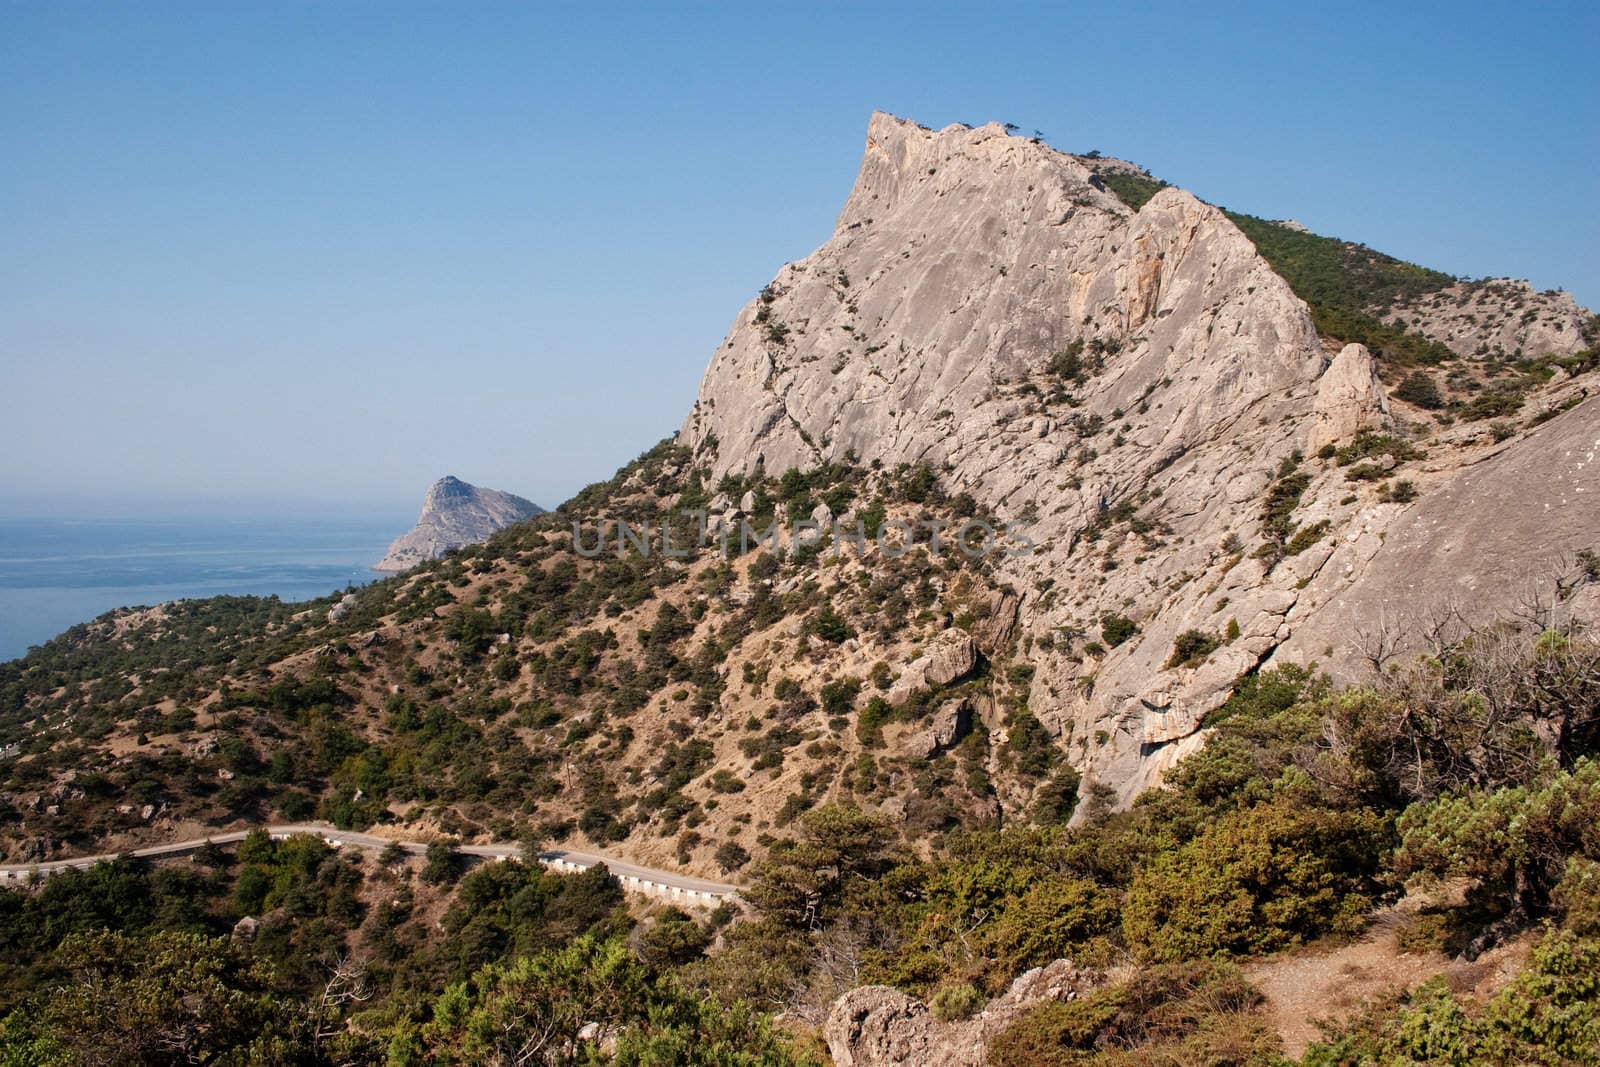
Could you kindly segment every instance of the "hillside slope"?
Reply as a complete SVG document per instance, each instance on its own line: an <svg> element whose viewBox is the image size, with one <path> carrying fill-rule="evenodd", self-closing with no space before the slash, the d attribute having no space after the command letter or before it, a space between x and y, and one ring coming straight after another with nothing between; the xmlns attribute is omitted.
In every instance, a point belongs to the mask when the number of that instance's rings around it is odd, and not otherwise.
<svg viewBox="0 0 1600 1067"><path fill-rule="evenodd" d="M781 273L736 317L679 435L560 509L351 595L300 606L230 597L112 613L0 668L5 855L16 862L148 842L276 817L484 838L574 842L710 878L734 878L804 811L833 800L882 811L922 850L955 827L1062 818L1105 802L1123 805L1203 741L1206 716L1263 663L1296 661L1363 678L1376 628L1412 632L1443 605L1484 620L1517 613L1543 575L1545 611L1592 616L1596 415L1592 350L1562 351L1525 364L1420 363L1450 399L1435 406L1361 346L1318 334L1312 311L1229 214L1153 180L1131 207L1117 176L1139 178L1126 164L1066 155L993 126L936 131L875 114L861 171L830 241ZM805 518L875 533L912 523L916 543L858 552L841 539L790 552L719 550L716 532ZM972 556L929 535L977 521L1020 534ZM648 530L648 552L618 543L615 520ZM681 509L705 514L708 538Z"/></svg>

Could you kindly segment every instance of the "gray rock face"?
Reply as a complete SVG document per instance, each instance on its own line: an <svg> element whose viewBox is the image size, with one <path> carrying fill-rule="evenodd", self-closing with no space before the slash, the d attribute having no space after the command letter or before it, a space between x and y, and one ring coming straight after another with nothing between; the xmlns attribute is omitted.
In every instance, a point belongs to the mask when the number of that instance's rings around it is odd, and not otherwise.
<svg viewBox="0 0 1600 1067"><path fill-rule="evenodd" d="M981 635L987 652L1000 637L1036 667L1027 704L1088 779L1111 786L1124 803L1202 741L1200 723L1242 676L1269 661L1296 630L1332 603L1369 606L1399 592L1371 585L1362 568L1342 563L1354 545L1370 557L1408 505L1381 502L1376 484L1352 485L1332 462L1306 460L1310 482L1293 516L1298 528L1319 534L1285 559L1260 558L1263 501L1285 458L1391 423L1367 350L1349 345L1331 361L1302 303L1225 215L1178 188L1164 188L1135 213L1105 189L1090 167L1128 166L1067 156L990 126L933 131L881 113L872 117L861 171L829 242L787 268L741 312L712 359L679 439L719 474L763 469L770 476L855 454L863 464L930 463L950 493L969 492L1003 521L1017 522L1036 546L1032 554L999 561L998 576L1016 595L996 617L1004 627ZM1427 498L1497 449L1469 425L1438 433L1425 467L1396 469ZM1222 637L1238 632L1198 664L1169 666L1175 639L1191 628ZM1575 498L1559 520L1564 538L1598 526L1599 487ZM1089 643L1112 611L1134 619L1139 634L1106 653ZM903 667L892 700L929 681L939 653ZM1497 565L1532 565L1542 542L1533 535ZM1586 420L1585 404L1537 432L1528 447L1563 422ZM1131 510L1144 532L1106 524ZM1562 386L1580 397L1594 375ZM1490 598L1486 611L1512 606Z"/></svg>
<svg viewBox="0 0 1600 1067"><path fill-rule="evenodd" d="M1033 464L1050 463L1075 435L1061 430L1028 440L1016 388L1074 340L1123 346L1083 415L1136 406L1147 386L1169 379L1187 395L1177 423L1152 419L1146 449L1172 448L1262 395L1312 378L1325 362L1304 307L1220 212L1178 189L1164 189L1136 215L1098 185L1086 164L1008 134L998 124L933 132L881 113L873 116L860 174L828 245L788 268L741 315L713 360L681 437L695 445L716 434L718 468L750 472L761 458L770 474L855 450L863 460L953 462L1003 496L1023 487L1018 465L984 461L1024 451Z"/></svg>
<svg viewBox="0 0 1600 1067"><path fill-rule="evenodd" d="M824 1025L824 1037L835 1067L981 1067L988 1062L988 1044L1030 1008L1051 1000L1068 1001L1087 993L1105 980L1099 973L1078 968L1067 960L1058 960L1020 975L1005 994L993 1000L976 1018L947 1024L939 1022L921 1001L889 986L868 986L854 989L835 1002Z"/></svg>
<svg viewBox="0 0 1600 1067"><path fill-rule="evenodd" d="M1293 633L1275 653L1274 660L1318 664L1348 678L1359 674L1367 658L1381 651L1392 657L1420 653L1422 633L1445 620L1484 624L1508 615L1527 618L1542 627L1573 618L1594 619L1600 586L1581 580L1580 552L1600 549L1600 400L1588 399L1571 411L1506 444L1484 460L1445 479L1412 506L1385 505L1351 525L1287 618Z"/></svg>
<svg viewBox="0 0 1600 1067"><path fill-rule="evenodd" d="M381 571L403 571L429 559L438 558L451 549L482 541L501 529L543 513L543 509L523 498L501 491L476 487L447 475L434 484L428 491L417 525L392 543L386 555L373 569Z"/></svg>

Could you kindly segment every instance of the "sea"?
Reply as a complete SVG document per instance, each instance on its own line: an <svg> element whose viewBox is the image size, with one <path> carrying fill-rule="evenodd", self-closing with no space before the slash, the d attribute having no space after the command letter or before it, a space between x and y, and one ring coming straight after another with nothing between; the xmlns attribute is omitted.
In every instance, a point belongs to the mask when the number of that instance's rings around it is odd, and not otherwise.
<svg viewBox="0 0 1600 1067"><path fill-rule="evenodd" d="M13 659L68 628L122 606L149 606L176 599L225 595L276 595L286 601L308 600L383 577L369 568L384 555L389 542L410 527L406 519L297 518L135 519L0 518L0 662Z"/></svg>

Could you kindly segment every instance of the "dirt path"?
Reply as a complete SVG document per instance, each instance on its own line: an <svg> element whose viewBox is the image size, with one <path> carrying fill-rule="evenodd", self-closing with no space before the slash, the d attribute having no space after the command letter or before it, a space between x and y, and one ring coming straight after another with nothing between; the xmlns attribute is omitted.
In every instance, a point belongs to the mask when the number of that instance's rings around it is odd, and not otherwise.
<svg viewBox="0 0 1600 1067"><path fill-rule="evenodd" d="M1408 917L1406 912L1391 908L1379 913L1364 938L1333 947L1314 945L1247 966L1246 975L1265 997L1267 1016L1282 1038L1288 1056L1299 1057L1309 1043L1321 1036L1317 1021L1347 1019L1363 1004L1385 994L1411 988L1443 974L1455 992L1487 997L1522 970L1533 939L1525 935L1468 964L1438 952L1402 950L1397 938Z"/></svg>

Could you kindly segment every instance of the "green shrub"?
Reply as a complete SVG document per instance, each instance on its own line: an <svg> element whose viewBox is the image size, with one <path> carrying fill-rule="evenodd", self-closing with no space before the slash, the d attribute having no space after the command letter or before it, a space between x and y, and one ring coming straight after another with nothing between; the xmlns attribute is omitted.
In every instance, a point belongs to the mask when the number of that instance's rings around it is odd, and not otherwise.
<svg viewBox="0 0 1600 1067"><path fill-rule="evenodd" d="M882 745L882 726L893 718L894 710L882 697L873 696L859 714L856 729L857 738L865 745L873 746Z"/></svg>
<svg viewBox="0 0 1600 1067"><path fill-rule="evenodd" d="M1374 812L1329 810L1310 799L1302 787L1282 788L1271 800L1217 819L1193 840L1159 856L1135 875L1122 911L1122 928L1128 944L1150 959L1177 960L1226 953L1249 955L1276 950L1332 932L1357 930L1377 896L1380 860L1388 839L1388 822Z"/></svg>
<svg viewBox="0 0 1600 1067"><path fill-rule="evenodd" d="M1335 456L1337 463L1342 466L1347 466L1359 460L1377 456L1390 455L1399 463L1417 457L1417 450L1407 442L1391 435L1368 432L1363 432L1348 444L1336 449Z"/></svg>
<svg viewBox="0 0 1600 1067"><path fill-rule="evenodd" d="M1322 520L1311 525L1298 529L1288 541L1284 547L1284 556L1294 556L1316 544L1327 532L1332 524L1327 520Z"/></svg>
<svg viewBox="0 0 1600 1067"><path fill-rule="evenodd" d="M1094 176L1110 191L1134 211L1138 211L1163 188L1167 187L1168 183L1150 177L1124 172L1115 171L1103 173L1097 171Z"/></svg>
<svg viewBox="0 0 1600 1067"><path fill-rule="evenodd" d="M990 1044L989 1062L994 1067L1056 1067L1081 1064L1113 1064L1122 1067L1151 1064L1204 1065L1211 1067L1265 1067L1279 1062L1277 1039L1260 1016L1261 997L1234 966L1223 963L1196 962L1144 968L1126 980L1097 988L1070 1000L1045 1002L1028 1010Z"/></svg>
<svg viewBox="0 0 1600 1067"><path fill-rule="evenodd" d="M1382 465L1373 463L1358 463L1347 469L1345 478L1349 481L1375 481L1380 480L1387 476L1390 469Z"/></svg>
<svg viewBox="0 0 1600 1067"><path fill-rule="evenodd" d="M1402 503L1407 503L1416 499L1418 492L1413 482L1407 479L1400 479L1385 488L1381 494L1381 499L1391 502Z"/></svg>
<svg viewBox="0 0 1600 1067"><path fill-rule="evenodd" d="M429 844L426 850L424 867L421 873L422 880L430 884L451 884L458 878L463 868L464 860L453 842L434 842Z"/></svg>
<svg viewBox="0 0 1600 1067"><path fill-rule="evenodd" d="M1082 964L1102 962L1111 958L1110 945L1117 931L1120 912L1117 896L1089 879L1060 876L1042 879L1017 896L1007 900L995 920L978 935L982 953L995 961L997 975L1013 975L1060 958L1070 958Z"/></svg>
<svg viewBox="0 0 1600 1067"><path fill-rule="evenodd" d="M1080 338L1074 340L1064 349L1054 354L1049 364L1049 372L1060 379L1080 384L1089 377L1083 355L1085 342Z"/></svg>
<svg viewBox="0 0 1600 1067"><path fill-rule="evenodd" d="M823 607L808 620L807 631L823 640L836 644L841 643L854 635L855 631L849 624L829 603Z"/></svg>
<svg viewBox="0 0 1600 1067"><path fill-rule="evenodd" d="M719 845L715 852L713 857L723 871L730 873L738 870L747 865L750 859L750 853L736 841L728 840Z"/></svg>
<svg viewBox="0 0 1600 1067"><path fill-rule="evenodd" d="M1472 999L1453 996L1445 979L1435 979L1413 991L1374 1004L1309 1047L1302 1062L1308 1067L1341 1067L1348 1064L1556 1064L1590 1067L1600 1064L1600 942L1559 931L1546 937L1534 951L1528 969L1481 1007Z"/></svg>
<svg viewBox="0 0 1600 1067"><path fill-rule="evenodd" d="M854 703L862 688L861 682L853 678L842 678L823 684L820 693L823 710L830 716L845 716L854 708Z"/></svg>
<svg viewBox="0 0 1600 1067"><path fill-rule="evenodd" d="M1493 418L1503 418L1514 414L1522 408L1525 400L1522 396L1512 393L1497 392L1480 394L1461 406L1457 412L1462 419L1470 421Z"/></svg>
<svg viewBox="0 0 1600 1067"><path fill-rule="evenodd" d="M1165 669L1170 669L1195 665L1203 661L1223 643L1216 634L1196 629L1190 629L1181 634L1175 641L1172 653L1165 665Z"/></svg>
<svg viewBox="0 0 1600 1067"><path fill-rule="evenodd" d="M1393 861L1397 873L1422 886L1463 879L1474 887L1474 899L1492 903L1521 924L1548 912L1573 858L1600 859L1592 831L1600 822L1600 761L1582 757L1571 770L1557 773L1544 783L1453 795L1410 807L1398 821L1402 843Z"/></svg>
<svg viewBox="0 0 1600 1067"><path fill-rule="evenodd" d="M1292 516L1311 480L1309 474L1292 472L1285 474L1271 485L1263 502L1261 516L1263 534L1273 543L1281 544L1286 540L1293 528Z"/></svg>
<svg viewBox="0 0 1600 1067"><path fill-rule="evenodd" d="M727 794L742 792L746 787L744 782L732 772L726 769L721 769L714 773L709 780L709 784L713 791L718 793Z"/></svg>
<svg viewBox="0 0 1600 1067"><path fill-rule="evenodd" d="M1102 618L1101 636L1107 648L1115 648L1139 632L1139 628L1133 620L1121 614L1109 613Z"/></svg>
<svg viewBox="0 0 1600 1067"><path fill-rule="evenodd" d="M1427 373L1419 370L1408 375L1395 389L1394 395L1399 399L1428 410L1436 410L1444 407L1444 400L1433 377Z"/></svg>
<svg viewBox="0 0 1600 1067"><path fill-rule="evenodd" d="M969 1018L981 1008L984 999L982 993L970 983L942 987L933 997L929 1005L935 1017L944 1022L950 1022Z"/></svg>

